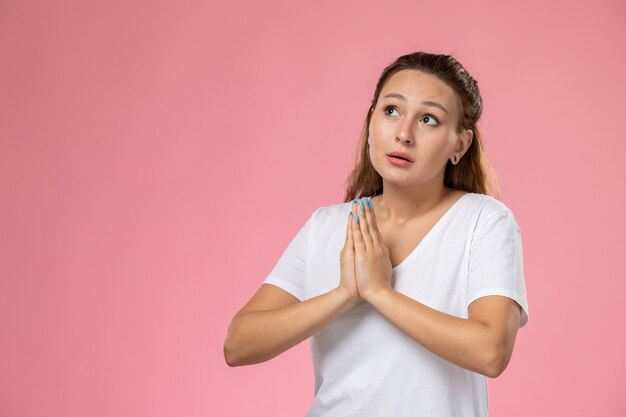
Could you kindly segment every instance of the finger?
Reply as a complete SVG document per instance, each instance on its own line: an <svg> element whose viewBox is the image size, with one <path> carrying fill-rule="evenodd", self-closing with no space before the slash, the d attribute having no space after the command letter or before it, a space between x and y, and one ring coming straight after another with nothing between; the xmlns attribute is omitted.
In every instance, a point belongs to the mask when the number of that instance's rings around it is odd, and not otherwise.
<svg viewBox="0 0 626 417"><path fill-rule="evenodd" d="M354 249L353 237L352 228L353 228L352 224L354 221L354 214L353 212L354 204L353 204L349 213L346 229L346 232L345 247L348 248L353 251Z"/></svg>
<svg viewBox="0 0 626 417"><path fill-rule="evenodd" d="M372 240L375 245L383 245L384 243L379 229L378 228L376 220L376 214L372 204L370 205L370 209L368 213L369 214L368 221L370 227ZM368 197L368 202L371 204L371 201Z"/></svg>
<svg viewBox="0 0 626 417"><path fill-rule="evenodd" d="M373 243L372 241L370 229L367 220L367 211L366 207L367 203L362 199L358 199L358 210L359 228L361 232L364 243L367 247L371 247Z"/></svg>
<svg viewBox="0 0 626 417"><path fill-rule="evenodd" d="M360 224L362 221L362 215L358 213L359 207L357 202L353 209L353 213L352 230L352 234L355 250L360 251L365 248L365 242L364 242Z"/></svg>

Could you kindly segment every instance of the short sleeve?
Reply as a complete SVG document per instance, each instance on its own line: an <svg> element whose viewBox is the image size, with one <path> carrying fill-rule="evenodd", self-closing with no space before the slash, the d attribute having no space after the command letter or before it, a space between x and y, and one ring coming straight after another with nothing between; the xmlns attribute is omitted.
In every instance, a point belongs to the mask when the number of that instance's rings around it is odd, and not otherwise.
<svg viewBox="0 0 626 417"><path fill-rule="evenodd" d="M505 296L514 300L521 306L522 312L519 328L523 327L528 322L528 307L523 267L523 255L520 229L511 211L506 210L492 214L484 220L480 219L475 230L470 248L468 282L468 295L467 306L480 297L491 295L498 295Z"/></svg>
<svg viewBox="0 0 626 417"><path fill-rule="evenodd" d="M303 302L305 295L305 281L306 263L308 250L310 230L316 214L317 210L311 214L311 216L292 239L283 253L269 274L264 280L263 283L273 284L288 292Z"/></svg>

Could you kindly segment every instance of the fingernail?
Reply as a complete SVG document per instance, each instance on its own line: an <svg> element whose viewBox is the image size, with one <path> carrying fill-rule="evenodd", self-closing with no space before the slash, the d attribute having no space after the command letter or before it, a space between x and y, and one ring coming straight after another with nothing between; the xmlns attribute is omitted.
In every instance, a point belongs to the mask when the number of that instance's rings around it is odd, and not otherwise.
<svg viewBox="0 0 626 417"><path fill-rule="evenodd" d="M358 213L355 213L355 220L357 224L358 222Z"/></svg>
<svg viewBox="0 0 626 417"><path fill-rule="evenodd" d="M363 204L362 199L359 199L359 204L362 210L366 209L365 208Z"/></svg>
<svg viewBox="0 0 626 417"><path fill-rule="evenodd" d="M369 197L367 197L366 200L371 210L372 209L373 211L373 206Z"/></svg>

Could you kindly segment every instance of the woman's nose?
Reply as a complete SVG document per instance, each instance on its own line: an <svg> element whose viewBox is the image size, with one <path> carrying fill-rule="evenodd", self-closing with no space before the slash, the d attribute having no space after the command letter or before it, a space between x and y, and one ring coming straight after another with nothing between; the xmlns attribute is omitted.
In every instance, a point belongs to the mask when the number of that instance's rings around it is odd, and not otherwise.
<svg viewBox="0 0 626 417"><path fill-rule="evenodd" d="M404 121L398 125L398 129L396 133L396 140L400 141L400 142L409 144L413 142L414 139L413 134L411 127L411 123L408 121Z"/></svg>

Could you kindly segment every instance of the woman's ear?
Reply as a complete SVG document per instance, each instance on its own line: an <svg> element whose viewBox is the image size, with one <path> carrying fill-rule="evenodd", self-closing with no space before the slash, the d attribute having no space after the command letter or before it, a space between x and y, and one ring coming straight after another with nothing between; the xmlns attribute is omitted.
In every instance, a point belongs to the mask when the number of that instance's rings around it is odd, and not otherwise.
<svg viewBox="0 0 626 417"><path fill-rule="evenodd" d="M461 152L461 154L464 154L470 146L472 142L473 138L473 130L471 129L466 129L458 136L457 146L455 150L457 152Z"/></svg>

